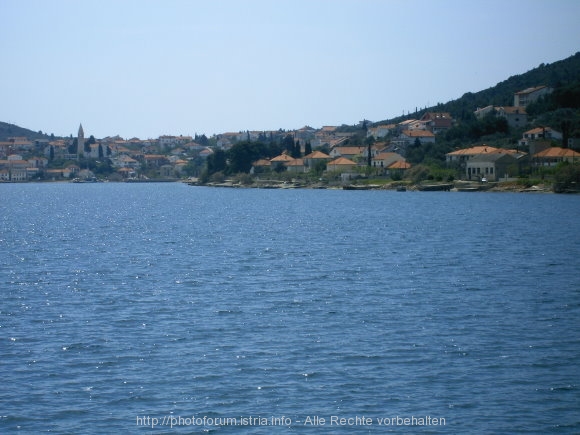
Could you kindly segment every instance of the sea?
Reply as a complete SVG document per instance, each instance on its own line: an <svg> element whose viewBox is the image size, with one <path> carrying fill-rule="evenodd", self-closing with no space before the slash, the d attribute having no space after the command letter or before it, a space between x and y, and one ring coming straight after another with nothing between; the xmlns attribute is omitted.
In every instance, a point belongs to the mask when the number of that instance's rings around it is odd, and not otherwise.
<svg viewBox="0 0 580 435"><path fill-rule="evenodd" d="M183 183L29 183L0 185L0 433L112 434L117 433L259 433L580 434L580 196L526 193L234 189L189 186Z"/></svg>

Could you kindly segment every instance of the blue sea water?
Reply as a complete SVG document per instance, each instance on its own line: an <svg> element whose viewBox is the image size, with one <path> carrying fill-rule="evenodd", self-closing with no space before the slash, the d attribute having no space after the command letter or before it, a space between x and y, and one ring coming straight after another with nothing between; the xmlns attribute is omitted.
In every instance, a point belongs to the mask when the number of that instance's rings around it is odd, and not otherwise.
<svg viewBox="0 0 580 435"><path fill-rule="evenodd" d="M224 189L193 187L177 183L105 184L0 184L0 433L274 433L538 433L580 433L580 196L490 193Z"/></svg>

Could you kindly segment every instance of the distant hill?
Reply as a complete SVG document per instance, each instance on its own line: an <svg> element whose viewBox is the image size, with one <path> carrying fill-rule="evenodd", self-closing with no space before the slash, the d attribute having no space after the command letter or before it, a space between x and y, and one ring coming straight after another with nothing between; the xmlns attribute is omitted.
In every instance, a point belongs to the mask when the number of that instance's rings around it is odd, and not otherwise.
<svg viewBox="0 0 580 435"><path fill-rule="evenodd" d="M37 132L11 124L3 122L0 122L0 141L7 141L8 138L13 137L26 137L30 140L43 139L52 139L51 135L48 135L41 132Z"/></svg>
<svg viewBox="0 0 580 435"><path fill-rule="evenodd" d="M426 112L448 112L456 119L464 119L472 114L476 109L490 105L499 106L513 106L513 93L532 87L543 85L554 88L570 87L580 82L580 51L566 59L549 64L542 63L538 67L519 75L512 76L491 88L474 93L470 92L466 93L460 98L443 104L439 104L407 115L385 120L375 124L397 123L407 119L420 117Z"/></svg>

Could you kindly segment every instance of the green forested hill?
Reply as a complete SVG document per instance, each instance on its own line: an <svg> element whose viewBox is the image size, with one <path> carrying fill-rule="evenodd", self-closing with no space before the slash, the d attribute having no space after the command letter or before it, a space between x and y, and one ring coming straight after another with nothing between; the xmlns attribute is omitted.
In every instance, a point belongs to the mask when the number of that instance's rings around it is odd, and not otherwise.
<svg viewBox="0 0 580 435"><path fill-rule="evenodd" d="M490 105L503 106L513 106L513 94L526 88L544 85L557 89L562 88L573 89L577 92L580 87L580 51L566 59L549 64L542 64L532 70L522 74L513 76L499 83L495 86L475 93L469 92L457 99L449 102L425 109L416 113L383 121L381 123L395 123L406 119L419 117L425 112L437 111L450 113L454 118L459 120L469 118L477 108ZM580 94L576 93L568 103L577 108L580 104L578 100Z"/></svg>
<svg viewBox="0 0 580 435"><path fill-rule="evenodd" d="M3 122L0 122L0 141L7 141L8 138L13 137L26 137L30 140L41 139L50 139L55 137L41 132L37 132L11 124Z"/></svg>

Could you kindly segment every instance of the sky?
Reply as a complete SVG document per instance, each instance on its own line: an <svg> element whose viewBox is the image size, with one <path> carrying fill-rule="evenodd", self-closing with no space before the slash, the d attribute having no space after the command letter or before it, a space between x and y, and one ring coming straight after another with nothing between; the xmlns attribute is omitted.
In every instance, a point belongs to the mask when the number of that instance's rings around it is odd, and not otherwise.
<svg viewBox="0 0 580 435"><path fill-rule="evenodd" d="M251 130L293 130L304 126L353 125L364 119L376 122L459 98L466 92L478 92L532 68L567 58L580 50L580 0L139 0L0 0L0 54L0 121L58 136L76 136L80 122L87 137L157 138L161 135L210 135Z"/></svg>

